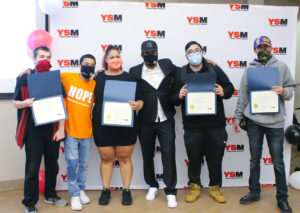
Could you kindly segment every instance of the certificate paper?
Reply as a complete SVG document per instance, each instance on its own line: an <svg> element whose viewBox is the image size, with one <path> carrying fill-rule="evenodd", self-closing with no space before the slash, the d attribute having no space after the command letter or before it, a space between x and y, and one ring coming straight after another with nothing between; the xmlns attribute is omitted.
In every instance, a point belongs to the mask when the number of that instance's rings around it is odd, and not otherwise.
<svg viewBox="0 0 300 213"><path fill-rule="evenodd" d="M216 96L214 92L189 92L186 97L186 114L189 115L209 115L216 114Z"/></svg>
<svg viewBox="0 0 300 213"><path fill-rule="evenodd" d="M67 119L67 115L65 110L64 103L63 99L61 95L57 96L56 96L45 98L40 99L33 102L32 110L33 114L34 121L36 126L52 123L62 120L63 120Z"/></svg>
<svg viewBox="0 0 300 213"><path fill-rule="evenodd" d="M273 91L253 91L250 93L251 103L251 112L252 114L259 113L279 113L279 97L277 93Z"/></svg>
<svg viewBox="0 0 300 213"><path fill-rule="evenodd" d="M132 127L133 125L133 112L128 102L115 102L105 101L103 104L102 123L102 125L111 126L117 126Z"/></svg>

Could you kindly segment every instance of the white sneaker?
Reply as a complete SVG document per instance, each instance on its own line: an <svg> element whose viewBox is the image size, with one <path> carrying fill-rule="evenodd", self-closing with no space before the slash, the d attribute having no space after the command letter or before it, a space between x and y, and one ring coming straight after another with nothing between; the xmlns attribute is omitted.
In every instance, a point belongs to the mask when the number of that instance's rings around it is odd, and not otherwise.
<svg viewBox="0 0 300 213"><path fill-rule="evenodd" d="M169 209L170 208L176 208L177 206L176 196L174 195L167 195L167 200Z"/></svg>
<svg viewBox="0 0 300 213"><path fill-rule="evenodd" d="M80 191L80 198L81 204L86 204L90 203L90 199L85 193L85 191Z"/></svg>
<svg viewBox="0 0 300 213"><path fill-rule="evenodd" d="M146 196L146 200L154 200L156 197L158 193L158 188L152 187L150 187Z"/></svg>
<svg viewBox="0 0 300 213"><path fill-rule="evenodd" d="M75 210L79 211L77 210L82 210L82 205L80 201L80 197L78 196L74 196L76 197L71 197L71 209Z"/></svg>

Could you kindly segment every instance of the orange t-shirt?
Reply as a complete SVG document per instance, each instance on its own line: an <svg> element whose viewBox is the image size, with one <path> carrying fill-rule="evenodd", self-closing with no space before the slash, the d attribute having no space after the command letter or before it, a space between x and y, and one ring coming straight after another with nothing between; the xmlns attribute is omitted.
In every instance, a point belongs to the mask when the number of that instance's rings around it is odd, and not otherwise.
<svg viewBox="0 0 300 213"><path fill-rule="evenodd" d="M81 79L80 75L77 73L61 73L61 79L62 83L67 95L65 103L66 103L66 109L68 116L68 120L65 121L65 125L66 131L68 135L75 138L82 139L88 138L92 136L92 128L91 113L94 102L94 90L96 83L95 81L91 79L87 82Z"/></svg>

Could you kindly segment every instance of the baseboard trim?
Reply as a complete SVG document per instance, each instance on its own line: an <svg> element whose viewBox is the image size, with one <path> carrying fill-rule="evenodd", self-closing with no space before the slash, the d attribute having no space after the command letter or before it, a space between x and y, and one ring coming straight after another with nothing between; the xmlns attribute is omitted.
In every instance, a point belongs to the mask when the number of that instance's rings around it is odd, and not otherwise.
<svg viewBox="0 0 300 213"><path fill-rule="evenodd" d="M1 181L0 182L0 191L12 190L19 189L23 188L24 186L24 179L17 179L17 180Z"/></svg>

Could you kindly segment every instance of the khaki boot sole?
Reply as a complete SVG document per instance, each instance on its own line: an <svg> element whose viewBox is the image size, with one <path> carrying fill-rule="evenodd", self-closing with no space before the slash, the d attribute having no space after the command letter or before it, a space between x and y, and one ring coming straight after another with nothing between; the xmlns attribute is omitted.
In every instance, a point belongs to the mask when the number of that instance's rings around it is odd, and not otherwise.
<svg viewBox="0 0 300 213"><path fill-rule="evenodd" d="M196 201L200 196L200 193L197 197L196 195L196 198L192 200L190 200L186 198L185 201L189 203L192 203Z"/></svg>
<svg viewBox="0 0 300 213"><path fill-rule="evenodd" d="M210 197L214 199L217 203L226 203L227 202L225 198L225 201L221 201L217 200L214 196L210 195Z"/></svg>

